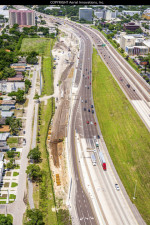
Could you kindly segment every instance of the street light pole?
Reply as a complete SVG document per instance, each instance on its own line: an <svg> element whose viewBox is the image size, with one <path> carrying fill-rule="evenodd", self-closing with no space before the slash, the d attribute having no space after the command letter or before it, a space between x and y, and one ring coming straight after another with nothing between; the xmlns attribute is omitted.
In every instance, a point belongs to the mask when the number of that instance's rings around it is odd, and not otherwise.
<svg viewBox="0 0 150 225"><path fill-rule="evenodd" d="M134 196L133 199L135 199L136 188L137 184L137 180L136 180L134 192Z"/></svg>

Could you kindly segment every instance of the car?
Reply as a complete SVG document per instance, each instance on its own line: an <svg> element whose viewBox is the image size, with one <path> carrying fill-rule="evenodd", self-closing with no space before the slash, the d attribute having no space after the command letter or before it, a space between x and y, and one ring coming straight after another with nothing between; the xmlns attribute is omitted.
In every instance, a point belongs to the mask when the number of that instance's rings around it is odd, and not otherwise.
<svg viewBox="0 0 150 225"><path fill-rule="evenodd" d="M85 100L85 103L87 103L87 100Z"/></svg>
<svg viewBox="0 0 150 225"><path fill-rule="evenodd" d="M115 187L118 192L120 189L118 184L115 184Z"/></svg>
<svg viewBox="0 0 150 225"><path fill-rule="evenodd" d="M84 108L84 111L86 111L86 108Z"/></svg>
<svg viewBox="0 0 150 225"><path fill-rule="evenodd" d="M120 79L121 82L123 80L121 76Z"/></svg>
<svg viewBox="0 0 150 225"><path fill-rule="evenodd" d="M83 103L83 100L80 101Z"/></svg>
<svg viewBox="0 0 150 225"><path fill-rule="evenodd" d="M96 153L96 149L94 149L93 152Z"/></svg>
<svg viewBox="0 0 150 225"><path fill-rule="evenodd" d="M92 110L92 114L94 114L94 110Z"/></svg>
<svg viewBox="0 0 150 225"><path fill-rule="evenodd" d="M25 131L23 131L23 134L25 134Z"/></svg>
<svg viewBox="0 0 150 225"><path fill-rule="evenodd" d="M93 105L91 105L91 108L93 108Z"/></svg>
<svg viewBox="0 0 150 225"><path fill-rule="evenodd" d="M88 109L88 112L90 112L90 109Z"/></svg>
<svg viewBox="0 0 150 225"><path fill-rule="evenodd" d="M96 125L96 122L94 122L94 125Z"/></svg>
<svg viewBox="0 0 150 225"><path fill-rule="evenodd" d="M100 139L100 137L101 136L97 135L97 138Z"/></svg>
<svg viewBox="0 0 150 225"><path fill-rule="evenodd" d="M17 148L13 147L12 146L11 151L16 151L16 149Z"/></svg>
<svg viewBox="0 0 150 225"><path fill-rule="evenodd" d="M93 124L92 120L90 123L91 124Z"/></svg>
<svg viewBox="0 0 150 225"><path fill-rule="evenodd" d="M91 81L90 84L91 86Z"/></svg>
<svg viewBox="0 0 150 225"><path fill-rule="evenodd" d="M88 85L85 85L85 89L87 86Z"/></svg>
<svg viewBox="0 0 150 225"><path fill-rule="evenodd" d="M127 84L127 87L130 88L130 84Z"/></svg>
<svg viewBox="0 0 150 225"><path fill-rule="evenodd" d="M85 122L88 124L89 124L89 121Z"/></svg>
<svg viewBox="0 0 150 225"><path fill-rule="evenodd" d="M89 90L89 87L88 88Z"/></svg>

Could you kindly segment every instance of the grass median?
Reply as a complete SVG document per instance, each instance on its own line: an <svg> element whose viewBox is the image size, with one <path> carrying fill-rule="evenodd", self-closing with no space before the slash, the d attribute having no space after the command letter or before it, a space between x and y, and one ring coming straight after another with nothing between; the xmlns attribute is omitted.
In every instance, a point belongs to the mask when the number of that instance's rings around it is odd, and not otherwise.
<svg viewBox="0 0 150 225"><path fill-rule="evenodd" d="M150 192L150 179L149 175L150 167L149 161L150 149L150 135L148 131L136 112L125 96L117 83L106 66L101 59L97 54L97 50L93 49L93 59L92 57L93 65L92 71L93 77L93 95L95 107L100 127L105 141L110 155L117 171L131 200L137 207L140 213L147 224L150 224L150 198L149 200ZM134 190L136 181L137 183L136 198L134 201L133 198Z"/></svg>

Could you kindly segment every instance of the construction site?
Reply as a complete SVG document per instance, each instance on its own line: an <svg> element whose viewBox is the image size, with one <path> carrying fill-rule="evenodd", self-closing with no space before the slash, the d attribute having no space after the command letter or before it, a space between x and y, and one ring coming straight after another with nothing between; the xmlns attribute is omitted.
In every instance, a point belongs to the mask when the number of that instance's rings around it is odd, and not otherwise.
<svg viewBox="0 0 150 225"><path fill-rule="evenodd" d="M67 164L67 158L65 146L65 139L67 134L67 130L69 114L71 94L71 89L73 77L75 69L75 63L77 59L77 56L79 44L77 39L71 34L67 32L61 34L52 51L52 53L54 60L54 64L56 67L53 72L54 80L54 85L55 107L55 114L53 118L52 122L49 128L47 144L48 144L49 155L50 165L51 169L57 205L62 208L66 208L66 203L69 185L68 171ZM61 199L61 205L59 204Z"/></svg>

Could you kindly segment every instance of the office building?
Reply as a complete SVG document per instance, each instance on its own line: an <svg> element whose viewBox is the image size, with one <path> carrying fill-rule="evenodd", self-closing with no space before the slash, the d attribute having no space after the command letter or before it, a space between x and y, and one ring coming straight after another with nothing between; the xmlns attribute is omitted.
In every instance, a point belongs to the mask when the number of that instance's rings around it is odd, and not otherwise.
<svg viewBox="0 0 150 225"><path fill-rule="evenodd" d="M128 22L130 23L125 23L123 27L124 30L127 30L134 31L139 28L140 28L140 26L132 22Z"/></svg>
<svg viewBox="0 0 150 225"><path fill-rule="evenodd" d="M95 11L94 14L98 19L104 18L104 11Z"/></svg>
<svg viewBox="0 0 150 225"><path fill-rule="evenodd" d="M148 54L149 49L147 48L149 47L143 46L135 46L129 47L127 46L125 50L128 54L129 55L131 56L136 55L144 55Z"/></svg>
<svg viewBox="0 0 150 225"><path fill-rule="evenodd" d="M106 10L104 13L104 19L107 20L111 20L111 12L112 14L111 10Z"/></svg>
<svg viewBox="0 0 150 225"><path fill-rule="evenodd" d="M141 11L129 11L123 10L122 13L123 15L127 15L132 16L136 14L141 15Z"/></svg>
<svg viewBox="0 0 150 225"><path fill-rule="evenodd" d="M12 26L15 24L17 24L21 27L26 27L35 26L35 12L32 10L26 10L22 9L18 10L11 9L10 11L9 9L9 25Z"/></svg>
<svg viewBox="0 0 150 225"><path fill-rule="evenodd" d="M79 20L83 19L87 21L92 21L93 19L93 14L92 16L93 10L92 8L79 8Z"/></svg>

